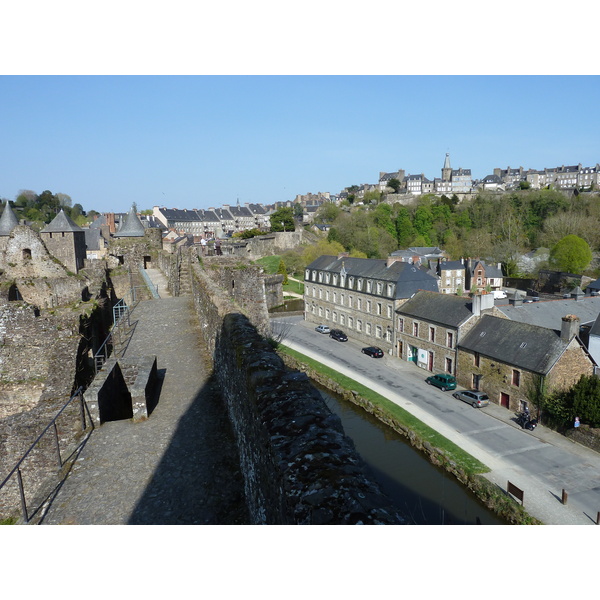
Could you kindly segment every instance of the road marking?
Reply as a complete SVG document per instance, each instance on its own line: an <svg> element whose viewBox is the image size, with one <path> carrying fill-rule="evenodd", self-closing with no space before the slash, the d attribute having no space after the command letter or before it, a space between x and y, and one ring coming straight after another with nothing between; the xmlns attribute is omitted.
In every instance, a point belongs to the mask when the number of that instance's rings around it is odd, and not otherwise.
<svg viewBox="0 0 600 600"><path fill-rule="evenodd" d="M532 450L537 450L545 447L539 441L537 444L529 446L522 447L517 449L515 449L500 453L494 453L496 456L503 457L517 454L531 451Z"/></svg>
<svg viewBox="0 0 600 600"><path fill-rule="evenodd" d="M502 424L504 425L500 425L484 428L464 431L456 430L460 433L464 435L477 435L481 433L484 433L492 431L503 430L509 426Z"/></svg>

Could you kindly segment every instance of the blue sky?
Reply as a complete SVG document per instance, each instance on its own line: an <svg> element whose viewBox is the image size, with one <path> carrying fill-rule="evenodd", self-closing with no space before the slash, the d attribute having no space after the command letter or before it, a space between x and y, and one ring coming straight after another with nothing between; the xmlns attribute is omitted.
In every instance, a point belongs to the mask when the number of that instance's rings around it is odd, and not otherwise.
<svg viewBox="0 0 600 600"><path fill-rule="evenodd" d="M135 202L140 209L155 205L184 208L205 208L225 204L293 200L298 193L337 192L351 184L376 183L380 171L403 169L408 173L423 173L430 178L439 177L446 151L450 153L452 168L470 168L475 179L484 177L496 167L542 168L581 163L587 167L600 162L600 122L596 116L600 101L599 76L225 76L0 76L0 127L3 142L0 147L0 196L13 200L21 189L66 193L86 210L124 212Z"/></svg>

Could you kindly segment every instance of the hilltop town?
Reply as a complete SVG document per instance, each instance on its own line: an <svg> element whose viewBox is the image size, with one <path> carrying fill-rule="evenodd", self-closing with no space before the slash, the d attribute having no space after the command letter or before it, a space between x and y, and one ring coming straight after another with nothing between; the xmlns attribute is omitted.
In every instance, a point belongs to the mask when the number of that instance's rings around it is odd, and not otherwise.
<svg viewBox="0 0 600 600"><path fill-rule="evenodd" d="M182 209L154 206L152 210L97 214L88 224L80 226L60 207L42 227L22 217L21 209L5 201L0 219L0 369L0 430L5 432L0 453L7 465L26 449L29 431L39 428L78 387L91 385L106 358L99 353L118 321L117 306L130 306L154 293L143 271L157 267L167 275L173 295L198 294L192 270L205 270L206 286L221 312L221 295L247 316L262 337L271 337L268 311L285 306L283 283L287 269L301 280L302 315L306 322L342 332L353 340L378 349L390 359L412 364L428 374L446 374L464 388L485 392L492 402L511 411L540 410L544 397L562 398L587 378L596 377L600 363L600 281L592 251L600 248L592 233L584 244L589 255L579 268L559 261L555 249L565 236L561 233L538 239L540 224L569 211L595 210L599 168L567 167L537 171L506 168L476 182L468 169L452 169L447 154L440 177L431 181L399 171L380 174L378 184L350 187L334 195L327 193L300 195L293 201L267 205L249 203L201 209ZM478 224L465 213L475 205L487 207L489 219L514 219L511 210L528 210L522 241L506 245L502 237L487 245L474 237ZM577 441L598 447L596 412L579 408L583 424ZM564 427L563 411L544 405L547 422ZM553 241L550 247L523 253L522 247L539 239ZM260 260L278 256L284 271L267 271ZM344 228L354 218L364 230L362 247L358 228L346 240ZM127 408L128 418L149 418L150 408ZM423 206L433 217L423 226L418 223L418 212ZM106 410L94 415L98 425L114 413ZM509 213L497 218L493 209L495 202ZM481 252L462 254L463 249L482 248ZM584 218L575 225L587 232ZM527 206L526 194L538 194ZM401 243L402 239L435 243Z"/></svg>

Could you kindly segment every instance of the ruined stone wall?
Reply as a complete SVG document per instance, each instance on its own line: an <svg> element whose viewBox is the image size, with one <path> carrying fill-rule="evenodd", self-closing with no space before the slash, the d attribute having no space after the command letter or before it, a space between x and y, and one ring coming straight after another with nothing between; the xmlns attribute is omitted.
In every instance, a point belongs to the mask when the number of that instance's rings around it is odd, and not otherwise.
<svg viewBox="0 0 600 600"><path fill-rule="evenodd" d="M276 255L289 250L296 248L302 244L303 240L303 231L295 232L276 232L252 238L251 239L238 241L234 239L226 241L223 245L223 253L255 260L262 257Z"/></svg>

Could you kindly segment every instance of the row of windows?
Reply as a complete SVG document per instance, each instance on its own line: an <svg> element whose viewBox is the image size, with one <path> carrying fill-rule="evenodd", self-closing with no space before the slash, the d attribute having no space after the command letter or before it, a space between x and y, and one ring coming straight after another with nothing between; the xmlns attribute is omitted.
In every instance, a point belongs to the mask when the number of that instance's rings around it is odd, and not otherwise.
<svg viewBox="0 0 600 600"><path fill-rule="evenodd" d="M412 322L412 336L416 338L420 338L420 333L428 336L420 339L426 339L431 342L440 344L443 342L439 340L439 334L437 328L433 326L428 327L424 325L421 328L421 324L417 322ZM453 348L454 340L454 333L446 330L445 335L445 340L443 341L448 348ZM405 333L405 325L404 318L398 316L398 333Z"/></svg>
<svg viewBox="0 0 600 600"><path fill-rule="evenodd" d="M313 314L317 314L326 321L330 321L333 323L361 333L363 332L367 335L374 335L378 339L384 339L388 342L392 343L392 332L389 327L384 331L382 327L378 325L374 326L369 322L363 323L362 319L357 319L335 311L314 306L310 307Z"/></svg>
<svg viewBox="0 0 600 600"><path fill-rule="evenodd" d="M356 284L356 290L360 292L365 288L366 293L381 295L393 296L395 291L395 284L391 283L385 283L380 281L366 280L366 286L364 279L335 273L311 271L308 268L305 273L305 281L317 281L320 283L324 283L345 288L348 282L348 289L354 289Z"/></svg>
<svg viewBox="0 0 600 600"><path fill-rule="evenodd" d="M320 288L313 286L312 291L312 297L323 299L323 296L326 301L331 301L335 304L338 304L338 298L340 306L348 306L348 308L354 308L361 311L363 310L363 303L365 312L369 313L373 312L373 306L376 314L380 316L384 314L384 307L382 303L369 300L363 302L363 298L356 298L356 303L351 295L340 294L326 290L324 291ZM387 303L385 310L387 317L391 319L393 315L393 305Z"/></svg>

